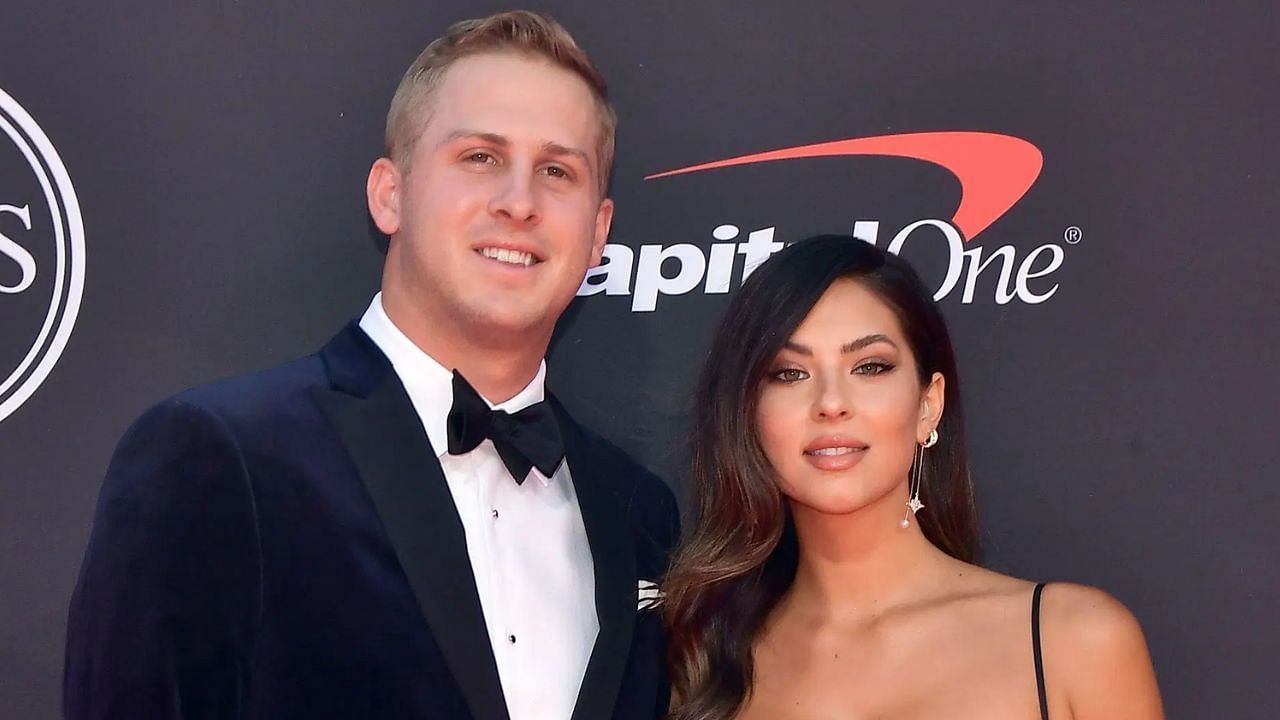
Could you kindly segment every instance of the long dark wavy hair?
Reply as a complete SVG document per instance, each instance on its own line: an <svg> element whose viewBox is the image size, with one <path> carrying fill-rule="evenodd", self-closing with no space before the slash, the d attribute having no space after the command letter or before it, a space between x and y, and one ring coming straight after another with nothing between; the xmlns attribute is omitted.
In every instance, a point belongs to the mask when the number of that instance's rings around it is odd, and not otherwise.
<svg viewBox="0 0 1280 720"><path fill-rule="evenodd" d="M977 519L965 447L959 385L952 345L943 318L916 273L905 261L852 236L822 235L786 247L752 273L734 297L715 334L694 395L690 477L693 520L666 579L663 610L668 632L668 661L674 698L670 720L723 720L735 716L751 692L753 672L752 646L760 627L794 579L799 552L789 510L757 435L756 416L762 382L775 356L835 279L851 278L874 293L893 310L912 351L923 388L937 371L945 377L945 411L938 427L939 443L925 454L921 495L924 508L916 517L925 536L942 551L964 561L974 562L978 553Z"/></svg>

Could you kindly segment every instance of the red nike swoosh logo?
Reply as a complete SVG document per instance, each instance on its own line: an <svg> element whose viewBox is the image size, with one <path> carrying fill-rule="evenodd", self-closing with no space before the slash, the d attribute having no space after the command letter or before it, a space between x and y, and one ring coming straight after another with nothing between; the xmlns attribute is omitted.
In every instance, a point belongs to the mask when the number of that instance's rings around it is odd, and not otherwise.
<svg viewBox="0 0 1280 720"><path fill-rule="evenodd" d="M690 166L649 175L644 179L649 180L707 170L780 160L821 157L865 155L903 157L926 161L945 168L960 181L962 197L951 221L970 241L997 220L1025 194L1036 180L1043 166L1043 155L1034 145L1017 137L985 132L943 131L901 134L847 139L775 150Z"/></svg>

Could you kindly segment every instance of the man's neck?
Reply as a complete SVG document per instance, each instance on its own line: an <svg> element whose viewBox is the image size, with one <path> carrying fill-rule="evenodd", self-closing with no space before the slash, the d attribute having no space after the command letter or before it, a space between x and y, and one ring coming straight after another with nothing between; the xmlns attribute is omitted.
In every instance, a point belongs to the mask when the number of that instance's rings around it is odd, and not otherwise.
<svg viewBox="0 0 1280 720"><path fill-rule="evenodd" d="M446 369L459 371L484 398L495 404L505 402L523 390L537 375L550 340L550 331L532 331L524 334L507 331L485 332L483 328L461 328L446 320L428 317L384 292L382 299L384 312L393 324L416 346Z"/></svg>
<svg viewBox="0 0 1280 720"><path fill-rule="evenodd" d="M536 376L541 363L542 352L531 358L480 356L476 354L461 358L455 362L447 364L440 360L447 367L452 367L462 374L473 387L485 398L495 405L509 400L526 387Z"/></svg>

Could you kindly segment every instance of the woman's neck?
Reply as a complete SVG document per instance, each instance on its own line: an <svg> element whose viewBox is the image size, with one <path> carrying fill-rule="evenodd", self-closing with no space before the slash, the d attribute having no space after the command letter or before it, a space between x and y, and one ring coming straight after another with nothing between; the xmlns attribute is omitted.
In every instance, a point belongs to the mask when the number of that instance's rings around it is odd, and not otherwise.
<svg viewBox="0 0 1280 720"><path fill-rule="evenodd" d="M914 517L907 528L900 527L905 510L901 503L887 502L864 508L854 513L839 515L824 514L809 508L793 507L799 550L797 572L786 601L792 609L818 622L846 620L855 621L876 616L895 606L918 599L936 584L940 574L954 570L950 559L926 539Z"/></svg>

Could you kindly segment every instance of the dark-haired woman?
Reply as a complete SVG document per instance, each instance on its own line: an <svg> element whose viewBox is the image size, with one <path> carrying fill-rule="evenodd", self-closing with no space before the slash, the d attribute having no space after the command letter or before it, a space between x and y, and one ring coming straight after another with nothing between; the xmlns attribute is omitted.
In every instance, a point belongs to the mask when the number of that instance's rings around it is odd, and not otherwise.
<svg viewBox="0 0 1280 720"><path fill-rule="evenodd" d="M906 262L851 237L825 236L793 244L756 270L735 297L713 341L695 399L692 451L693 524L668 576L664 606L674 695L671 716L674 720L862 718L1100 719L1149 720L1163 715L1143 632L1122 604L1097 589L1064 583L1038 585L975 566L977 532L954 355L945 324L926 290Z"/></svg>

